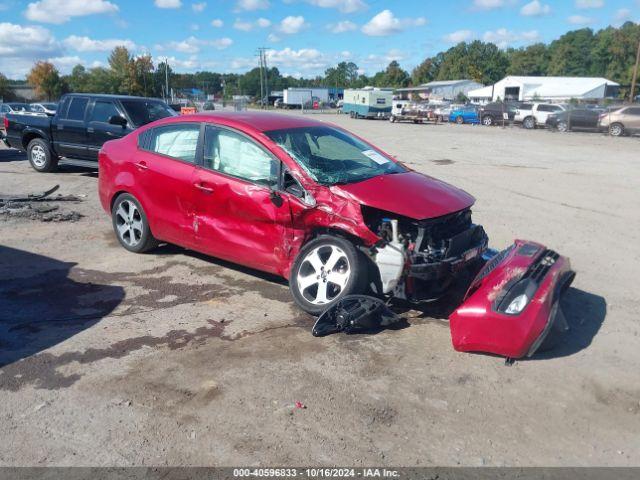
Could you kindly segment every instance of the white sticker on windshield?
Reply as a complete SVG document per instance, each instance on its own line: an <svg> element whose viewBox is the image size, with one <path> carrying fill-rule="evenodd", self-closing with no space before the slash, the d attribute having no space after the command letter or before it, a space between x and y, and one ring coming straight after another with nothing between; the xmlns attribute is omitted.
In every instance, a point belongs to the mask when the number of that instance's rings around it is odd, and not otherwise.
<svg viewBox="0 0 640 480"><path fill-rule="evenodd" d="M390 160L389 160L377 152L371 149L369 150L362 151L362 154L366 156L378 164L382 165L390 162Z"/></svg>

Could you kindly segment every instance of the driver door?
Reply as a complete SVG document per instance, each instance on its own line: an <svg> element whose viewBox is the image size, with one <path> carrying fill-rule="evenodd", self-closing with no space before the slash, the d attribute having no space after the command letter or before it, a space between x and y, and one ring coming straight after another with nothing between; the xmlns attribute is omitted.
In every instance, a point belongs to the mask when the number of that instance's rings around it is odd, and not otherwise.
<svg viewBox="0 0 640 480"><path fill-rule="evenodd" d="M288 239L291 217L287 196L277 193L280 164L278 159L248 136L227 128L208 125L205 129L204 151L202 164L196 170L193 183L194 195L196 242L199 250L217 257L254 268L275 273L281 273L288 257Z"/></svg>

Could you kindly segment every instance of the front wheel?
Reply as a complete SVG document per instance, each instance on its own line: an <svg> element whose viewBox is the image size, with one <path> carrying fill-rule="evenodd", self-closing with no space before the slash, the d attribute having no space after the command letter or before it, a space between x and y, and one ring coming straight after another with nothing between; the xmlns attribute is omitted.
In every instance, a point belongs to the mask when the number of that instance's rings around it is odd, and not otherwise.
<svg viewBox="0 0 640 480"><path fill-rule="evenodd" d="M622 124L618 123L613 123L609 128L609 133L613 136L618 137L624 135L624 128Z"/></svg>
<svg viewBox="0 0 640 480"><path fill-rule="evenodd" d="M347 295L364 293L367 285L367 266L362 253L358 251L350 241L341 237L330 235L321 235L308 243L302 248L295 261L290 274L289 286L296 304L303 310L312 315L319 315L328 308L335 304L339 299Z"/></svg>
<svg viewBox="0 0 640 480"><path fill-rule="evenodd" d="M567 122L561 121L557 123L557 130L560 132L564 133L569 131L568 125Z"/></svg>
<svg viewBox="0 0 640 480"><path fill-rule="evenodd" d="M464 123L464 120L462 116L457 116L456 119L456 123L460 125Z"/></svg>
<svg viewBox="0 0 640 480"><path fill-rule="evenodd" d="M28 143L27 150L27 157L33 169L39 172L53 172L57 169L58 163L58 159L52 152L48 143L44 140L40 138L35 138Z"/></svg>
<svg viewBox="0 0 640 480"><path fill-rule="evenodd" d="M523 123L523 127L526 129L534 129L536 125L535 119L532 117L528 117L524 119Z"/></svg>
<svg viewBox="0 0 640 480"><path fill-rule="evenodd" d="M112 208L112 221L114 230L119 241L122 246L129 251L136 253L142 253L150 250L158 246L159 242L153 235L150 229L147 217L140 204L135 197L129 194L121 194L116 199Z"/></svg>
<svg viewBox="0 0 640 480"><path fill-rule="evenodd" d="M489 115L487 115L482 118L482 124L485 126L492 126L494 122L493 119L493 117Z"/></svg>

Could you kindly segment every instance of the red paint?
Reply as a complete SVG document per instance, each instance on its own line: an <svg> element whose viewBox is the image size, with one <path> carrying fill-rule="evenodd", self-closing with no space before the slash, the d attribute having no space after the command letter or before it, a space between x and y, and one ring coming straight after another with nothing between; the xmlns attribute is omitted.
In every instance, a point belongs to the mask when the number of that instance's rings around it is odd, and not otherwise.
<svg viewBox="0 0 640 480"><path fill-rule="evenodd" d="M516 240L516 246L491 273L481 280L472 282L464 302L449 318L453 347L459 351L465 351L493 353L513 358L521 358L527 355L531 347L541 334L550 318L554 302L558 301L558 296L553 293L561 278L571 272L569 260L561 255L544 278L532 299L519 315L509 315L497 312L492 307L493 302L508 281L523 274L532 263L536 261L545 249L541 244ZM534 256L529 257L518 254L518 247L526 243L537 245L539 249Z"/></svg>
<svg viewBox="0 0 640 480"><path fill-rule="evenodd" d="M288 277L291 265L302 245L319 229L334 229L359 238L365 245L372 245L380 239L364 224L361 212L361 203L417 219L436 217L466 208L474 202L473 196L433 178L414 172L379 177L355 184L333 187L319 186L279 147L264 135L265 131L327 124L315 120L296 116L253 112L234 113L218 112L168 118L142 127L124 138L105 143L99 155L100 176L99 193L103 208L109 212L116 193L129 192L140 201L146 213L154 236L160 239L250 267ZM278 206L271 201L271 192L268 188L153 153L138 149L138 136L155 126L182 122L199 122L230 127L247 135L282 161L303 186L315 198L317 205L311 208L293 196L281 191L282 204Z"/></svg>

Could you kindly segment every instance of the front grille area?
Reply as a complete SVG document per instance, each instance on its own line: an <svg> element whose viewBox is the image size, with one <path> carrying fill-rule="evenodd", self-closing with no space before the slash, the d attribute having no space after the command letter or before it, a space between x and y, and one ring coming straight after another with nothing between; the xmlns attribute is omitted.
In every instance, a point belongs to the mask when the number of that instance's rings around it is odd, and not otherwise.
<svg viewBox="0 0 640 480"><path fill-rule="evenodd" d="M516 244L514 244L509 247L503 250L497 254L487 262L478 274L476 278L476 282L479 282L491 273L508 255L514 248Z"/></svg>
<svg viewBox="0 0 640 480"><path fill-rule="evenodd" d="M538 284L540 284L549 271L553 266L559 257L559 254L552 250L546 249L524 275L522 279L530 278Z"/></svg>

